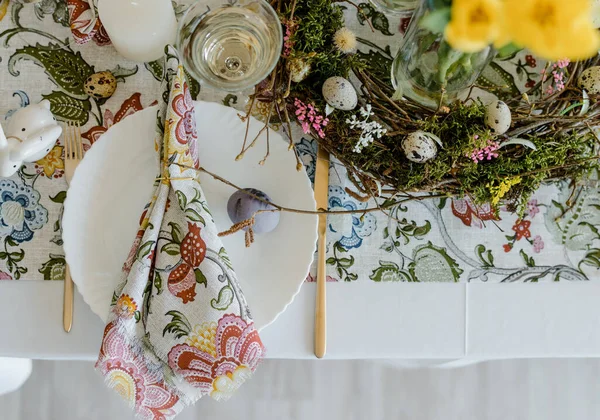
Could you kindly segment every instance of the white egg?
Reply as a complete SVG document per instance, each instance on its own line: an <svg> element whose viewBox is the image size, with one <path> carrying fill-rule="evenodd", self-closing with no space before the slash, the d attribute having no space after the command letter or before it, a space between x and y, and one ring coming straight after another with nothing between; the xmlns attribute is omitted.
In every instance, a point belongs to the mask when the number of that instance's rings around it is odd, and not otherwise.
<svg viewBox="0 0 600 420"><path fill-rule="evenodd" d="M408 160L418 163L423 163L435 157L437 153L437 149L436 142L431 134L420 130L408 135L402 142L402 148Z"/></svg>
<svg viewBox="0 0 600 420"><path fill-rule="evenodd" d="M584 89L590 94L600 94L600 66L595 66L587 69L582 73L578 80L578 86L583 89Z"/></svg>
<svg viewBox="0 0 600 420"><path fill-rule="evenodd" d="M327 79L322 86L322 93L325 100L330 106L336 109L348 111L354 109L358 102L357 92L349 81L342 77L335 76Z"/></svg>
<svg viewBox="0 0 600 420"><path fill-rule="evenodd" d="M510 128L511 122L511 114L510 109L507 104L500 100L496 100L486 106L486 111L485 124L496 134L504 134Z"/></svg>

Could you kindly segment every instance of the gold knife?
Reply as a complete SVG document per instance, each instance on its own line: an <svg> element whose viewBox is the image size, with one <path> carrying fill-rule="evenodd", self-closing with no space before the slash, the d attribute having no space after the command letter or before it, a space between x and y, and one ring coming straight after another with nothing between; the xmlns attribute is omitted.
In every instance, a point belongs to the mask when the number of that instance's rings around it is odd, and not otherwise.
<svg viewBox="0 0 600 420"><path fill-rule="evenodd" d="M315 312L315 335L314 352L317 358L323 358L326 352L326 244L327 220L327 214L320 214L318 217L318 239L317 250L318 254L317 275L316 307ZM329 171L329 153L319 145L316 163L315 186L314 190L317 209L328 210Z"/></svg>

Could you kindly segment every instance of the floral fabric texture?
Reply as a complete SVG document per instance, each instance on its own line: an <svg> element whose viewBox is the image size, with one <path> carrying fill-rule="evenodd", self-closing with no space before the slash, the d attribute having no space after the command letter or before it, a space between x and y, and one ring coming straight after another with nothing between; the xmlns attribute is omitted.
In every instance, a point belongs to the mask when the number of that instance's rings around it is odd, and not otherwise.
<svg viewBox="0 0 600 420"><path fill-rule="evenodd" d="M532 199L521 218L507 212L492 214L487 206L477 206L467 198L408 203L390 210L393 219L377 212L328 218L327 275L329 281L360 282L411 282L437 281L476 282L535 282L563 280L598 281L600 264L600 189L592 183L572 189L568 184L558 183L541 188ZM19 108L46 98L51 102L51 110L59 121L80 124L86 151L109 128L133 113L154 104L158 98L165 65L163 60L147 63L134 63L119 56L94 19L97 15L88 0L43 0L34 4L0 0L0 79L3 93L0 97L1 123ZM67 188L62 160L65 144L61 138L50 154L38 162L26 164L0 188L0 280L64 280L65 264L61 233L63 205ZM355 32L359 43L357 53L381 68L381 75L387 74L409 20L384 15L367 2L361 2L358 9L349 6L344 12L348 28ZM541 74L547 65L526 50L516 55L493 61L483 72L476 84L482 87L500 89L515 97L547 78L542 88L545 93L559 87L552 81L565 69L548 67L548 75ZM333 210L373 208L374 202L357 202L346 190L354 188L342 166L336 161L331 164L329 205ZM203 296L198 287L190 289L193 271L183 261L178 272L161 277L162 293L177 294L196 301ZM250 103L245 95L219 92L190 79L187 84L191 98L220 103L244 111ZM83 89L83 83L93 72L111 70L119 84L113 96L107 99L90 98ZM293 130L296 149L310 178L314 178L317 144L298 127ZM190 98L184 94L177 99L177 123L173 129L186 135L192 131L190 114L181 107ZM143 308L143 302L122 298L121 309L132 316ZM253 115L259 119L268 119L268 107L258 106ZM194 147L185 160L191 164L199 159ZM181 240L188 228L186 223L174 235ZM227 288L221 295L221 303L227 303L231 294ZM185 10L185 1L175 7L177 17ZM177 253L179 245L175 242L164 249ZM316 268L314 264L307 281L315 278ZM190 335L200 325L189 325ZM145 230L141 230L137 240L141 242ZM364 18L370 17L374 31ZM129 260L135 260L135 250Z"/></svg>
<svg viewBox="0 0 600 420"><path fill-rule="evenodd" d="M227 399L249 378L263 356L264 349L242 292L222 244L197 177L198 158L190 152L197 140L193 105L185 74L174 49L168 46L164 85L166 90L157 123L157 149L161 155L162 169L152 201L141 217L141 226L123 270L124 282L115 292L97 366L107 384L127 400L139 417L146 419L169 419L204 395L220 400Z"/></svg>

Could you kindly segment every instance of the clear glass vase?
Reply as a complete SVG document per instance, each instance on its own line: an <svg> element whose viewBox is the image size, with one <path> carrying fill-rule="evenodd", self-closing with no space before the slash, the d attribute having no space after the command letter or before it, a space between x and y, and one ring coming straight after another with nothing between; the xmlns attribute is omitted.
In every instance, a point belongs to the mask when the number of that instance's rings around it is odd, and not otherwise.
<svg viewBox="0 0 600 420"><path fill-rule="evenodd" d="M435 33L421 26L421 20L432 11L427 1L423 1L415 12L401 45L392 65L392 82L397 92L395 96L403 96L414 100L427 107L434 108L454 101L461 92L472 85L493 56L493 50L490 46L477 53L465 53L455 50L446 42L442 33Z"/></svg>
<svg viewBox="0 0 600 420"><path fill-rule="evenodd" d="M387 14L394 15L400 15L402 16L411 14L414 10L419 4L419 0L369 0L375 7L379 9L383 12Z"/></svg>

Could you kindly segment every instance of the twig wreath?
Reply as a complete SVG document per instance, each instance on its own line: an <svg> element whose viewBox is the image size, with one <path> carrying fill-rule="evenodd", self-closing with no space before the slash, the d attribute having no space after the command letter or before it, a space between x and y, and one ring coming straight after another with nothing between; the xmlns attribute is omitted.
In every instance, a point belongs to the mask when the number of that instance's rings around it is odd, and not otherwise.
<svg viewBox="0 0 600 420"><path fill-rule="evenodd" d="M445 105L442 100L436 109L427 108L408 98L397 98L390 80L390 70L369 55L356 50L357 39L344 25L342 3L347 4L362 13L367 5L347 1L338 3L330 0L274 0L272 4L278 12L286 35L281 59L269 78L255 87L246 115L241 117L249 124L249 116L260 110L265 119L263 129L251 140L246 132L239 160L250 147L255 146L261 133L267 131L266 160L269 154L268 125L280 125L293 146L291 124L297 123L345 167L358 192L347 190L354 198L364 201L374 198L377 206L368 211L382 211L402 201L424 198L414 193L428 193L434 196L468 196L477 204L490 203L497 211L501 205L510 211L522 211L529 197L542 183L561 179L580 180L598 168L600 109L598 95L580 88L582 72L599 64L598 57L579 62L564 60L546 66L547 77L557 72L561 78L545 77L526 93L510 97L501 89L492 93L503 99L512 116L508 129L500 133L489 125L489 108L473 96L473 85L466 99ZM327 80L336 76L351 80L358 89L358 107L350 110L338 109L327 115L328 105L321 89ZM408 137L423 134L439 143L435 157L421 163L409 158L403 143ZM298 170L303 167L297 157Z"/></svg>

